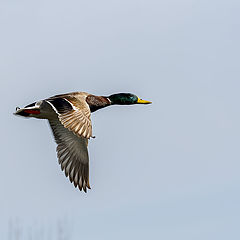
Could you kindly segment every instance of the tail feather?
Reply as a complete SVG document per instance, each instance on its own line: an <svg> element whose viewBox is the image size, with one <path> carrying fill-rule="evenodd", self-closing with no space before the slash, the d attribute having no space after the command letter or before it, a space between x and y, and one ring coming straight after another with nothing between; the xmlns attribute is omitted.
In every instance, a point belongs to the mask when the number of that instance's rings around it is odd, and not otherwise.
<svg viewBox="0 0 240 240"><path fill-rule="evenodd" d="M36 103L33 103L28 105L23 108L16 107L16 112L13 114L26 117L30 117L30 115L36 115L40 114L40 111L39 106L36 106Z"/></svg>
<svg viewBox="0 0 240 240"><path fill-rule="evenodd" d="M16 112L13 114L17 115L27 117L31 114L27 113L26 114L24 107L23 109L19 108L17 109L16 107Z"/></svg>
<svg viewBox="0 0 240 240"><path fill-rule="evenodd" d="M30 116L32 113L32 115L36 115L40 114L40 112L39 108L32 109L28 109L22 108L23 109L19 109L13 114L22 116L26 117Z"/></svg>

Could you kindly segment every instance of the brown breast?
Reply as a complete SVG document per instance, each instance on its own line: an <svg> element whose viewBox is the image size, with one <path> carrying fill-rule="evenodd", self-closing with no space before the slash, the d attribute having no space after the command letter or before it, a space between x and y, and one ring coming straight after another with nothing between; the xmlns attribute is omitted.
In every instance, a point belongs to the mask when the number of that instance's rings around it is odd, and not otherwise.
<svg viewBox="0 0 240 240"><path fill-rule="evenodd" d="M110 105L111 104L107 97L100 96L88 95L86 99L86 101L88 104L90 108L91 112L93 112L97 110L105 107Z"/></svg>

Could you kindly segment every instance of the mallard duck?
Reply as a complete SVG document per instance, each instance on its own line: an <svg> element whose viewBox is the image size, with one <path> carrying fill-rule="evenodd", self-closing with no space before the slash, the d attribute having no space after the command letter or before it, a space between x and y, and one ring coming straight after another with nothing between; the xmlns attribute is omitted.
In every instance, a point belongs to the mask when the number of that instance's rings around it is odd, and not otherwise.
<svg viewBox="0 0 240 240"><path fill-rule="evenodd" d="M90 189L89 178L89 168L88 143L88 139L93 138L92 131L92 126L90 117L91 113L99 109L112 105L150 104L151 102L143 100L131 93L120 93L111 95L107 97L105 96L97 96L84 92L74 92L70 93L58 95L42 100L33 103L28 105L23 108L16 108L15 115L26 117L32 117L40 119L47 119L49 123L57 145L57 149L56 149L59 162L62 170L74 185L76 187L87 192L87 188Z"/></svg>

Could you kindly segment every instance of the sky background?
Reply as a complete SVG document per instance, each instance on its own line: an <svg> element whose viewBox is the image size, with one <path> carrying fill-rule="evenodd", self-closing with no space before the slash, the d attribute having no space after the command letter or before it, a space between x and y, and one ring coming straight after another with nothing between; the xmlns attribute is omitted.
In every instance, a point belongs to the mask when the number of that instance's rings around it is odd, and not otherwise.
<svg viewBox="0 0 240 240"><path fill-rule="evenodd" d="M239 239L240 203L240 147L240 111L239 107L240 71L240 31L240 0L181 0L123 0L119 1L45 0L40 1L20 0L2 0L0 4L0 63L1 117L0 238L10 240L21 239L48 240L61 239L78 240L143 239L186 240ZM57 162L54 141L46 121L12 116L16 106L22 107L35 101L57 94L72 91L85 91L97 95L108 95L120 92L132 92L144 99L152 101L153 105L119 106L110 107L92 114L93 133L97 137L89 142L90 164L90 181L92 189L86 194L77 190L64 175Z"/></svg>

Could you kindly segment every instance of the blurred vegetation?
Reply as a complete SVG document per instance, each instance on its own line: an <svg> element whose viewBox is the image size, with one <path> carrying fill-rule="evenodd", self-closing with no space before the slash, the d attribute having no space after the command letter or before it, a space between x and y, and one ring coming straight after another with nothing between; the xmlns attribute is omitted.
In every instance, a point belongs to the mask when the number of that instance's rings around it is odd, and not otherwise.
<svg viewBox="0 0 240 240"><path fill-rule="evenodd" d="M28 223L23 222L19 219L10 219L8 223L8 227L7 240L70 240L72 239L71 232L72 224L70 228L70 223L66 220L59 220L54 223L40 223L36 221L35 221Z"/></svg>

